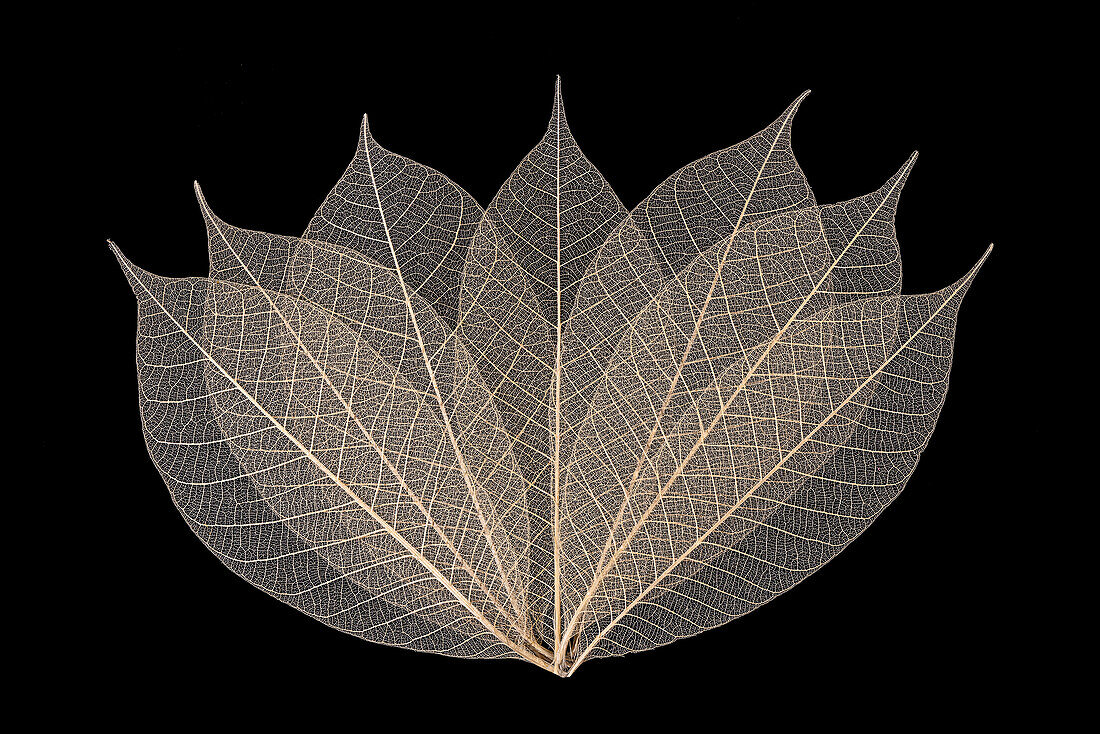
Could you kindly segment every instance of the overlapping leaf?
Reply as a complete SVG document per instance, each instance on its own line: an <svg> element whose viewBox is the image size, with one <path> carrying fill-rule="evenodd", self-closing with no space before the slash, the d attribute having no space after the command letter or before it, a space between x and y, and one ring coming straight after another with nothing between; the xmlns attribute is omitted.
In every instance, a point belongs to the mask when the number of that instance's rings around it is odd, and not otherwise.
<svg viewBox="0 0 1100 734"><path fill-rule="evenodd" d="M238 229L218 219L198 195L209 233L210 277L170 280L140 270L118 255L139 303L138 363L142 413L149 451L191 527L223 562L252 583L323 622L369 640L458 656L521 658L565 676L589 659L646 649L715 626L756 608L819 568L863 530L902 489L934 427L946 389L957 310L978 267L941 292L901 296L900 259L892 219L913 158L876 192L838 205L818 206L792 152L789 130L802 96L763 132L684 167L628 213L570 133L558 88L547 132L485 210L444 175L381 148L363 123L357 154L300 239Z"/></svg>

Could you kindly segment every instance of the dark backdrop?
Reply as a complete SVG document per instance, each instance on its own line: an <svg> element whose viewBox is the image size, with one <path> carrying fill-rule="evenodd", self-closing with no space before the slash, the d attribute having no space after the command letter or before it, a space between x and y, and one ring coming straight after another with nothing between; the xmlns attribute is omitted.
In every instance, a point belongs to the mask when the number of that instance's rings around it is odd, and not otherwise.
<svg viewBox="0 0 1100 734"><path fill-rule="evenodd" d="M77 152L57 166L80 183L68 194L91 206L63 248L91 321L70 338L82 345L83 412L96 420L79 439L79 470L99 478L86 487L95 521L65 515L74 562L66 573L80 602L59 607L53 657L78 672L98 708L144 699L187 711L189 701L239 695L287 712L443 687L457 699L487 687L541 712L549 695L568 708L601 696L640 703L664 690L674 699L655 708L746 706L783 716L809 697L827 698L841 720L867 716L870 701L908 715L936 705L964 703L975 712L1012 696L1033 638L1016 630L1035 601L1023 594L1030 572L1023 551L1029 520L1017 510L1031 480L1039 422L1023 428L1009 401L1017 355L1005 321L1027 317L1011 294L1020 277L1022 185L1035 161L1025 141L1042 132L1028 125L1041 91L1021 70L1029 50L1007 42L1008 31L981 14L926 26L917 12L860 20L821 11L801 19L752 4L726 17L594 32L575 28L553 40L478 30L471 41L446 46L373 32L360 43L349 26L336 39L308 34L278 44L246 33L228 38L213 25L190 39L136 43L119 31L74 58L69 80L81 100L67 141ZM897 218L908 294L937 289L960 277L992 241L998 245L961 308L951 387L939 426L908 487L869 530L819 573L749 616L694 638L643 654L592 662L566 682L526 664L456 660L367 644L304 617L233 576L189 533L144 449L136 400L133 299L103 241L112 238L137 265L167 276L202 275L207 267L204 228L190 187L197 178L220 217L237 226L297 235L354 153L360 116L370 113L372 132L383 146L443 171L484 205L546 129L555 74L562 74L565 105L574 136L630 208L681 165L757 132L805 88L814 89L793 123L794 148L820 202L831 203L875 190L917 148L922 155L906 187Z"/></svg>

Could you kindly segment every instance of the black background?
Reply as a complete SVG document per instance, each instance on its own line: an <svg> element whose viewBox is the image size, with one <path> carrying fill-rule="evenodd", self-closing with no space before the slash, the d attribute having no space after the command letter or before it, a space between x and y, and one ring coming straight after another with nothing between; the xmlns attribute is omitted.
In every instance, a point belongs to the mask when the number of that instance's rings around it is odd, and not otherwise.
<svg viewBox="0 0 1100 734"><path fill-rule="evenodd" d="M595 701L615 710L661 700L654 708L683 712L753 710L777 720L824 700L834 724L870 718L872 703L906 717L957 705L978 718L1010 701L1035 671L1024 662L1041 642L1020 626L1040 600L1027 597L1029 520L1018 508L1034 477L1041 422L1022 422L1009 400L1017 355L1007 324L1029 319L1012 295L1023 273L1019 229L1033 157L1034 111L1046 104L1018 25L986 15L859 14L781 10L750 3L727 15L596 26L585 16L554 20L546 37L471 22L412 37L385 24L332 17L337 36L306 32L284 41L210 24L187 39L135 37L115 26L73 55L64 83L77 98L59 172L80 182L65 194L88 208L61 249L86 316L64 346L87 357L59 362L87 381L78 408L95 422L77 437L78 471L95 479L71 488L84 508L58 513L65 527L64 602L50 605L50 658L81 682L79 697L90 708L121 714L136 700L185 713L213 705L288 714L360 707L407 698L417 719L482 707L490 689L513 709L497 723L577 717ZM145 452L136 400L133 299L104 242L111 237L138 266L169 276L206 274L205 234L190 185L197 178L218 215L236 226L297 235L352 157L363 112L381 145L446 173L484 205L546 129L555 74L561 74L570 129L629 209L681 165L745 138L769 123L804 89L813 89L793 124L794 148L820 202L831 203L874 191L917 148L922 154L904 192L897 220L908 294L938 289L964 274L991 241L997 245L961 311L950 390L938 428L905 492L862 537L823 570L753 614L699 636L644 654L591 662L566 682L525 663L452 660L368 644L309 620L232 575L190 534ZM437 704L415 703L428 690L446 693ZM37 446L60 462L46 434Z"/></svg>

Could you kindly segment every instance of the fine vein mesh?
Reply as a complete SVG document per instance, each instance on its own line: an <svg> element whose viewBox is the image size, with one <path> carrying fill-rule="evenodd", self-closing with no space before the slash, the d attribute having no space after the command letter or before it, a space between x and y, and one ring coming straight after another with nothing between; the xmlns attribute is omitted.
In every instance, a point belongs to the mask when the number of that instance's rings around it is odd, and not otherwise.
<svg viewBox="0 0 1100 734"><path fill-rule="evenodd" d="M326 624L371 641L460 657L521 658L564 677L591 659L643 650L692 635L750 612L813 573L856 537L902 490L931 434L946 393L958 306L985 257L959 282L927 295L903 295L894 214L916 154L875 192L839 204L818 205L791 149L791 123L804 94L761 133L681 168L629 213L580 149L565 119L559 83L547 132L484 210L445 175L381 148L363 124L355 157L300 238L243 230L218 219L196 187L208 234L209 278L166 279L140 270L115 251L138 301L139 397L148 449L187 523L224 564L256 586Z"/></svg>
<svg viewBox="0 0 1100 734"><path fill-rule="evenodd" d="M364 115L355 157L313 217L302 237L348 247L380 263L399 269L412 289L417 290L453 329L457 313L459 276L462 270L467 247L482 216L482 209L470 195L438 171L382 148L374 139Z"/></svg>

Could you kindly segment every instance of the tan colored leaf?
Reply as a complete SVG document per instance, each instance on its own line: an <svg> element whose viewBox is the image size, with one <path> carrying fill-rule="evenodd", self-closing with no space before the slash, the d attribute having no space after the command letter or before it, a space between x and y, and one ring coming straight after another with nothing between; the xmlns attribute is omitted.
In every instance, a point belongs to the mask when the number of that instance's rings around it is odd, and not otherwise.
<svg viewBox="0 0 1100 734"><path fill-rule="evenodd" d="M381 148L363 125L355 158L300 238L237 229L214 216L200 192L211 263L209 278L167 279L140 270L115 251L138 301L138 365L141 410L149 451L190 527L227 566L261 589L333 627L375 642L464 657L519 657L564 677L588 660L663 645L750 612L813 573L856 537L902 489L933 429L946 392L957 311L983 259L960 281L931 295L903 295L894 213L916 155L876 192L836 205L818 206L790 148L790 126L803 95L758 135L685 166L629 213L577 145L566 122L559 83L547 132L484 211L446 176Z"/></svg>
<svg viewBox="0 0 1100 734"><path fill-rule="evenodd" d="M303 237L346 247L382 264L399 269L409 289L419 293L453 329L456 316L459 278L469 242L482 216L482 209L470 195L439 172L382 148L374 139L364 115L355 157L310 222Z"/></svg>
<svg viewBox="0 0 1100 734"><path fill-rule="evenodd" d="M583 407L569 408L576 402L578 381L571 372L579 354L587 352L584 340L599 332L593 329L578 331L570 329L570 317L593 252L628 214L609 185L582 153L566 122L559 82L556 86L550 122L543 138L516 168L488 208L467 257L462 286L462 315L458 338L471 349L495 399L522 466L529 467L528 510L532 517L534 575L547 589L538 628L553 647L560 636L559 582L561 555L556 528L560 523L560 489L571 421L583 415Z"/></svg>

